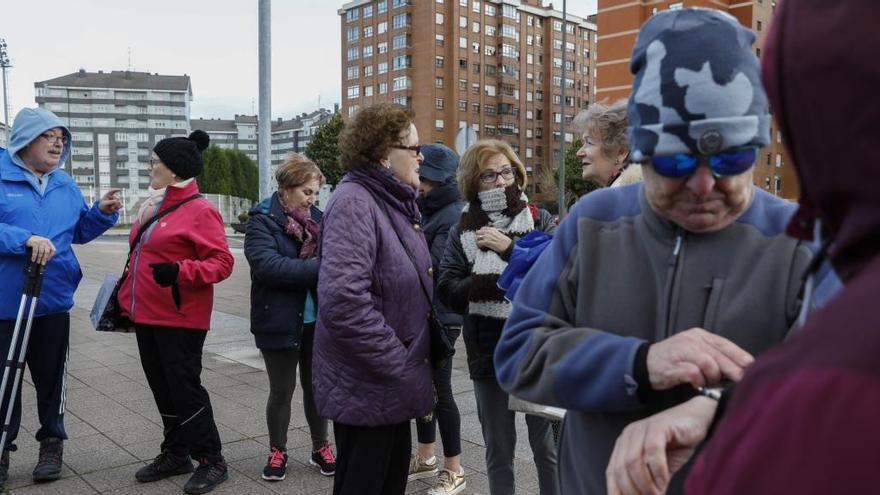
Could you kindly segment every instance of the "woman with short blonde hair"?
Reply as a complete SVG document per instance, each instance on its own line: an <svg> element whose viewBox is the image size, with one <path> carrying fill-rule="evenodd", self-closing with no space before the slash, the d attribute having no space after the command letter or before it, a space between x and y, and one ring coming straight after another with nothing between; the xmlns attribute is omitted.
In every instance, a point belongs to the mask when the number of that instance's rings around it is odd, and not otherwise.
<svg viewBox="0 0 880 495"><path fill-rule="evenodd" d="M594 182L604 188L614 183L628 164L629 152L627 137L627 100L622 99L612 103L602 102L593 103L586 109L580 112L573 121L574 128L581 131L582 146L577 150L577 156L582 162L582 178Z"/></svg>
<svg viewBox="0 0 880 495"><path fill-rule="evenodd" d="M250 266L251 280L251 330L264 361L269 380L269 391L266 408L266 418L270 448L267 462L261 477L269 482L285 479L287 460L287 434L290 422L292 397L296 386L297 367L303 394L303 408L311 435L312 447L309 463L317 467L324 476L332 476L335 471L335 457L330 447L327 421L318 415L312 388L312 352L317 311L318 247L320 242L322 213L315 206L318 192L325 179L317 165L303 155L290 153L274 174L279 190L252 208L249 214L244 245L244 252Z"/></svg>
<svg viewBox="0 0 880 495"><path fill-rule="evenodd" d="M461 159L457 180L467 203L458 223L450 229L445 252L440 265L438 288L440 299L448 308L463 315L463 332L470 375L473 382L479 418L486 447L486 460L490 494L515 494L515 485L513 463L516 438L514 412L508 409L509 395L500 388L496 379L493 357L504 324L511 311L511 305L496 282L506 267L515 241L533 230L552 232L556 226L549 212L530 206L524 191L526 183L526 171L521 161L506 142L496 140L480 140L466 150ZM558 495L557 460L550 420L526 414L530 442L538 474L539 492L543 495Z"/></svg>

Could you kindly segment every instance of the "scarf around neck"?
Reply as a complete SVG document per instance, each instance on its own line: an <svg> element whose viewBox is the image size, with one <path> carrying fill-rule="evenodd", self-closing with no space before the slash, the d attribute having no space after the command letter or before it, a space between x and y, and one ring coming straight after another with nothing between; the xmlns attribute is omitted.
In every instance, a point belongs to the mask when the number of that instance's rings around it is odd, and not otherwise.
<svg viewBox="0 0 880 495"><path fill-rule="evenodd" d="M320 238L321 229L320 224L311 218L310 212L305 212L298 209L283 207L288 220L285 230L287 234L293 237L301 243L301 247L299 251L299 258L304 259L308 259L314 257L317 253L317 249Z"/></svg>
<svg viewBox="0 0 880 495"><path fill-rule="evenodd" d="M508 264L498 253L489 249L478 248L476 231L485 226L493 227L512 238L523 236L535 228L534 219L527 205L527 198L516 183L506 188L497 188L478 193L477 201L471 202L464 208L460 222L460 237L462 248L471 267L472 284L469 296L469 313L502 320L509 316L513 305L504 298L505 293L497 285L498 278Z"/></svg>

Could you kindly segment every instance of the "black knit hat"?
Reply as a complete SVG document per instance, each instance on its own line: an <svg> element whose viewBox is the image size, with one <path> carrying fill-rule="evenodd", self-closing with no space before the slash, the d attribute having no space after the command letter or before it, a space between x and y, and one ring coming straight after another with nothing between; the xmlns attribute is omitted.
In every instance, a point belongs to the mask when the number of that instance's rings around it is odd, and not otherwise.
<svg viewBox="0 0 880 495"><path fill-rule="evenodd" d="M172 137L161 140L154 146L153 150L165 166L171 170L174 174L184 180L200 175L204 167L202 153L209 145L210 138L203 130L195 130L187 137Z"/></svg>

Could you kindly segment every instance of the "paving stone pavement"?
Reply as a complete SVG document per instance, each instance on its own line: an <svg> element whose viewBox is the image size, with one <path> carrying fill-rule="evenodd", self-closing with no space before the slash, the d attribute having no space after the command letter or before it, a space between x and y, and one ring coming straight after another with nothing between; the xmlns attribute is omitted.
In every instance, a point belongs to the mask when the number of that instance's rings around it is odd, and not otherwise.
<svg viewBox="0 0 880 495"><path fill-rule="evenodd" d="M121 271L128 250L122 235L107 235L87 245L75 247L84 275L71 312L71 335L66 422L69 440L65 442L63 478L50 484L34 484L30 478L39 448L32 436L38 427L34 391L27 372L23 390L22 430L17 441L18 451L12 453L7 492L15 494L180 494L187 479L186 474L151 484L138 484L133 473L157 454L162 435L161 422L141 367L133 335L99 334L93 330L87 316L104 273ZM333 480L320 474L308 464L310 441L299 386L294 395L288 448L290 452L287 480L272 484L259 479L268 451L265 415L268 381L248 327L250 273L241 248L242 236L230 236L230 245L236 260L232 277L216 286L212 327L204 348L202 382L209 391L230 472L230 480L211 493L224 494L331 494ZM472 384L468 377L463 343L459 339L453 372L453 389L462 417L463 465L469 482L464 494L488 494L483 441L477 417ZM537 478L528 443L524 420L519 416L516 467L517 494L537 494ZM421 480L410 483L406 493L425 494L430 484ZM443 454L438 435L437 458ZM416 437L413 426L413 446Z"/></svg>

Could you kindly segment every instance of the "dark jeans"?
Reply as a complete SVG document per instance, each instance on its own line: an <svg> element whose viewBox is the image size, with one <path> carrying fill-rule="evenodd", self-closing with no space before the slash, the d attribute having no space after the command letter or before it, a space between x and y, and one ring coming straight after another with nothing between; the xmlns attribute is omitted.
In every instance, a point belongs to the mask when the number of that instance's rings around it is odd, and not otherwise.
<svg viewBox="0 0 880 495"><path fill-rule="evenodd" d="M333 495L403 495L406 490L411 449L410 421L392 425L372 427L345 425L334 421L334 432L337 448L337 462L334 480Z"/></svg>
<svg viewBox="0 0 880 495"><path fill-rule="evenodd" d="M501 388L494 379L473 380L479 418L486 447L486 460L490 491L491 495L513 495L515 491L514 468L514 459L516 440L515 413L508 409L509 396ZM529 441L537 471L539 484L539 494L544 495L556 495L560 493L557 470L557 453L550 420L537 416L525 415L528 432Z"/></svg>
<svg viewBox="0 0 880 495"><path fill-rule="evenodd" d="M303 325L300 349L261 349L269 380L270 389L266 407L266 416L270 445L285 451L291 412L291 401L296 385L297 365L299 364L300 383L302 388L304 413L309 426L312 442L312 449L316 450L328 442L328 432L329 422L318 415L315 404L312 388L312 351L314 339L315 323Z"/></svg>
<svg viewBox="0 0 880 495"><path fill-rule="evenodd" d="M25 361L30 372L37 397L37 412L41 428L36 433L37 442L49 437L68 439L64 426L64 417L66 397L66 374L68 358L70 320L69 313L64 312L37 317L33 319ZM6 450L17 450L14 442L19 431L21 416L21 392L22 386L20 381L14 403L7 441ZM0 320L0 352L4 361L8 355L15 324L15 320ZM26 319L23 319L12 360L16 362L25 331ZM15 368L10 368L4 397L9 397L15 376ZM4 421L7 412L4 408L0 413L0 421ZM24 378L22 369L21 381Z"/></svg>
<svg viewBox="0 0 880 495"><path fill-rule="evenodd" d="M137 325L137 342L143 368L164 425L164 440L161 446L162 451L178 455L189 455L196 459L206 458L215 460L221 457L221 442L214 418L209 396L200 381L202 350L207 333L201 330L145 325Z"/></svg>
<svg viewBox="0 0 880 495"><path fill-rule="evenodd" d="M460 414L452 392L451 379L452 359L449 359L444 367L438 370L434 370L433 381L437 395L437 402L430 422L417 422L418 443L429 444L436 441L436 427L438 423L443 446L444 457L452 457L462 454L460 431L461 427ZM448 332L454 343L461 333L461 328L447 327Z"/></svg>

